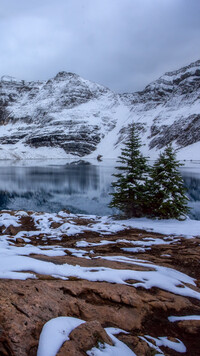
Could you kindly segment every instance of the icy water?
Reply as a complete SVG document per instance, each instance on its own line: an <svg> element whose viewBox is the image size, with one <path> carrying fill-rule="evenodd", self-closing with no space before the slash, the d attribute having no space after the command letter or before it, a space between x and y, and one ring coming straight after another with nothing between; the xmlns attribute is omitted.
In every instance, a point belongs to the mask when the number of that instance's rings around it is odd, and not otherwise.
<svg viewBox="0 0 200 356"><path fill-rule="evenodd" d="M103 215L108 215L114 212L107 207L111 199L109 194L112 190L111 183L113 179L112 174L114 171L114 161L103 162L99 165L85 162L79 162L73 163L65 162L60 165L56 162L51 161L44 166L44 162L30 163L33 166L27 166L27 163L20 162L13 164L6 162L0 162L0 209L12 209L57 212L63 209L69 210L70 212ZM190 199L191 212L190 216L195 219L200 219L200 164L193 164L188 167L181 170L186 185L188 190L188 195Z"/></svg>
<svg viewBox="0 0 200 356"><path fill-rule="evenodd" d="M194 219L200 220L200 161L196 164L194 163L187 167L182 168L181 171L184 182L187 189L187 195L189 198L189 205L191 209L189 216Z"/></svg>

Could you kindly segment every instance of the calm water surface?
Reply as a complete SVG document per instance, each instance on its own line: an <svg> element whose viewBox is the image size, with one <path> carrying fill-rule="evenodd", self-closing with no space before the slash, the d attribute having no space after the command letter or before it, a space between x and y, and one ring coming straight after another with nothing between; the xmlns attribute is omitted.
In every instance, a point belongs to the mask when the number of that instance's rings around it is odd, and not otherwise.
<svg viewBox="0 0 200 356"><path fill-rule="evenodd" d="M112 190L111 183L113 179L112 174L114 171L114 162L107 162L100 165L91 164L86 162L66 163L62 165L50 164L45 166L41 164L37 166L24 166L22 162L18 162L13 165L1 162L0 167L0 209L16 209L40 211L55 212L66 209L74 213L82 213L102 215L108 215L115 212L107 207L111 199L109 194ZM190 200L188 204L192 207L190 217L200 220L200 164L193 165L189 167L181 170Z"/></svg>

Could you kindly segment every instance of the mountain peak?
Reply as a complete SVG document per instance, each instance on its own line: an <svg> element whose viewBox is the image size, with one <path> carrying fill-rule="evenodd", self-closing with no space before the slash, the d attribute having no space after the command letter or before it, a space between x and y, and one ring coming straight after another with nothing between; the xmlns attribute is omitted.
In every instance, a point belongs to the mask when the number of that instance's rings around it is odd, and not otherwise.
<svg viewBox="0 0 200 356"><path fill-rule="evenodd" d="M65 80L71 78L77 78L80 76L76 74L71 72L61 71L59 72L58 72L54 78L56 80Z"/></svg>

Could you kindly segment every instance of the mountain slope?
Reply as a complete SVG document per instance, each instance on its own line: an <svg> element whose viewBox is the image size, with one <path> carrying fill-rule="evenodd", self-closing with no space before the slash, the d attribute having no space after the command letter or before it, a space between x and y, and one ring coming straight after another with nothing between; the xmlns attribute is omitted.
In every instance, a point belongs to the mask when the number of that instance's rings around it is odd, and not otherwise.
<svg viewBox="0 0 200 356"><path fill-rule="evenodd" d="M132 121L136 122L141 132L144 153L153 158L157 155L159 151L170 142L178 149L179 155L182 159L198 159L198 154L194 155L200 145L200 60L179 70L167 73L146 87L143 91L130 94L116 94L104 87L86 80L73 73L60 72L52 80L33 82L18 81L9 77L2 77L0 84L0 158L65 158L73 156L95 157L100 153L105 158L115 158L119 153L122 142L126 139L127 127Z"/></svg>
<svg viewBox="0 0 200 356"><path fill-rule="evenodd" d="M182 148L200 141L200 60L194 63L177 71L167 73L156 81L147 86L143 92L138 93L131 95L125 95L126 102L130 105L135 121L137 121L144 126L145 130L148 134L147 138L150 150L155 147L159 149L165 146L170 142L174 142L178 148Z"/></svg>

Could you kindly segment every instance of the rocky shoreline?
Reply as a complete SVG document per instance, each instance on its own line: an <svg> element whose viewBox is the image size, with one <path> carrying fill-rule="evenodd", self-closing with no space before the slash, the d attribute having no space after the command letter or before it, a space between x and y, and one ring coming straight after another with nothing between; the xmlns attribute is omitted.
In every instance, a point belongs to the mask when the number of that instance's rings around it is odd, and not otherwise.
<svg viewBox="0 0 200 356"><path fill-rule="evenodd" d="M0 354L6 356L10 355L33 356L37 354L39 338L44 324L53 318L62 317L76 317L86 322L73 330L57 354L62 355L84 355L99 343L112 345L112 341L104 328L119 328L123 330L116 337L137 355L151 355L155 354L176 355L183 353L191 356L200 354L199 344L200 322L200 237L187 238L181 236L167 235L131 228L113 221L109 223L105 219L92 216L73 215L66 212L54 214L13 211L2 211L0 215L0 249L1 253L0 284ZM180 345L185 346L185 351L180 351ZM182 317L177 319L172 317Z"/></svg>

